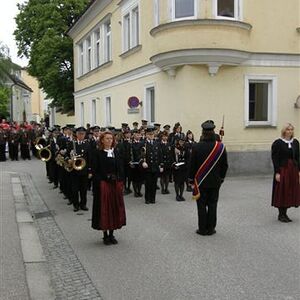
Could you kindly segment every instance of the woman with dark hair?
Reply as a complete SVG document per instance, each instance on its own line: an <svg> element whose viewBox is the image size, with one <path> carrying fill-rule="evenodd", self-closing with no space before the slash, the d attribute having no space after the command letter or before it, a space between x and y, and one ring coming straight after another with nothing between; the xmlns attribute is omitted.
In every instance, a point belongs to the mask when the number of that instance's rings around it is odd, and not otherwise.
<svg viewBox="0 0 300 300"><path fill-rule="evenodd" d="M281 138L275 140L272 145L272 160L274 168L273 188L272 197L272 206L277 207L279 211L278 220L285 223L293 221L287 216L287 209L291 207L298 207L300 204L300 173L299 150L299 141L294 138L294 126L288 122L281 130Z"/></svg>
<svg viewBox="0 0 300 300"><path fill-rule="evenodd" d="M186 151L187 163L187 170L189 170L190 166L191 156L192 148L195 143L194 138L193 132L190 130L188 130L186 134L185 144L184 146ZM192 189L190 184L187 178L186 180L186 191L191 192L192 192ZM188 179L188 174L187 177Z"/></svg>
<svg viewBox="0 0 300 300"><path fill-rule="evenodd" d="M123 184L124 174L122 158L119 151L115 147L115 139L113 135L110 131L105 131L100 138L98 148L94 153L92 163L93 180L94 187L92 221L92 228L96 230L103 230L103 241L105 245L116 244L119 243L114 236L114 230L119 229L126 224L126 216L123 195Z"/></svg>

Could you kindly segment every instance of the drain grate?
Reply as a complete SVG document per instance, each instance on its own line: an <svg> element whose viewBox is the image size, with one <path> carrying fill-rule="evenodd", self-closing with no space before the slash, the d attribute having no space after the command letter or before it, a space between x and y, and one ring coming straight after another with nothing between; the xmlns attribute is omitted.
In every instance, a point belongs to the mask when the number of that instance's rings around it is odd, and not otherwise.
<svg viewBox="0 0 300 300"><path fill-rule="evenodd" d="M34 219L38 219L48 217L53 217L54 213L54 211L46 211L42 212L34 213L33 216Z"/></svg>

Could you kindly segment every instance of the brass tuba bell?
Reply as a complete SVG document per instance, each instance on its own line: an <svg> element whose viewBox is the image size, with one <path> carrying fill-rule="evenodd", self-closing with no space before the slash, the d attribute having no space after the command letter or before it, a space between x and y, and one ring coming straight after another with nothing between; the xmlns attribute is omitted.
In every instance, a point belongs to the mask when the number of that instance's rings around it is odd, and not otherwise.
<svg viewBox="0 0 300 300"><path fill-rule="evenodd" d="M72 159L72 165L73 169L77 171L81 171L86 165L86 161L82 156L78 155L79 156L74 156Z"/></svg>
<svg viewBox="0 0 300 300"><path fill-rule="evenodd" d="M35 141L35 147L38 151L38 156L42 161L46 162L50 160L52 156L52 154L49 148L50 148L50 145L46 146L47 143L45 139L41 137L38 137Z"/></svg>

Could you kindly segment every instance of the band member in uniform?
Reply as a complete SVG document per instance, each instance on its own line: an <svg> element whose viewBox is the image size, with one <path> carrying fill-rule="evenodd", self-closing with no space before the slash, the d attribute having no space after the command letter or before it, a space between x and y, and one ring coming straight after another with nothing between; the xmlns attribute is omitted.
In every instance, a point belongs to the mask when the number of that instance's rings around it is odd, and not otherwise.
<svg viewBox="0 0 300 300"><path fill-rule="evenodd" d="M219 190L221 185L225 178L228 167L226 150L224 145L220 142L216 141L215 133L214 130L215 126L211 121L207 121L201 124L202 130L202 140L193 146L191 158L191 164L189 174L190 181L193 183L193 198L197 200L198 220L198 230L195 232L201 235L212 235L216 233L215 229L217 222L217 206L219 195Z"/></svg>
<svg viewBox="0 0 300 300"><path fill-rule="evenodd" d="M285 223L293 221L287 216L287 209L291 207L296 207L300 206L300 174L299 141L294 138L294 126L288 122L281 130L281 137L273 142L272 147L272 160L274 168L273 188L272 197L272 206L277 207L279 211L278 220Z"/></svg>
<svg viewBox="0 0 300 300"><path fill-rule="evenodd" d="M129 164L130 164L131 169L132 183L134 191L134 197L142 197L141 189L143 181L143 172L141 172L140 164L141 158L141 151L144 145L144 144L141 140L140 130L136 129L134 130L133 131L133 139L131 145L131 159Z"/></svg>
<svg viewBox="0 0 300 300"><path fill-rule="evenodd" d="M76 140L73 140L73 142L69 143L67 151L68 163L74 166L76 158L83 159L82 161L84 165L82 168L74 168L71 172L71 190L72 192L71 201L74 207L74 212L76 212L80 209L86 211L88 210L87 203L87 191L88 177L91 177L91 160L90 147L89 142L85 139L86 131L85 127L80 127L76 129ZM79 199L79 193L80 195L80 202Z"/></svg>
<svg viewBox="0 0 300 300"><path fill-rule="evenodd" d="M168 189L169 183L170 181L171 169L173 161L173 150L172 146L168 143L168 132L164 131L161 136L161 149L162 153L163 171L160 175L160 179L161 191L162 194L170 194L170 192Z"/></svg>
<svg viewBox="0 0 300 300"><path fill-rule="evenodd" d="M30 160L31 159L30 154L30 144L31 142L30 137L28 131L28 130L24 124L21 126L20 133L20 147L21 157L23 160L28 159Z"/></svg>
<svg viewBox="0 0 300 300"><path fill-rule="evenodd" d="M176 195L176 201L185 201L185 198L183 197L184 185L185 181L186 183L187 175L187 153L184 146L186 140L182 137L175 137L175 142L173 154L173 160L174 162L172 166L173 168L173 172L174 184Z"/></svg>
<svg viewBox="0 0 300 300"><path fill-rule="evenodd" d="M6 161L6 154L5 152L6 150L7 134L3 128L1 126L0 129L0 161Z"/></svg>
<svg viewBox="0 0 300 300"><path fill-rule="evenodd" d="M182 128L179 122L175 123L175 124L173 128L173 132L169 134L169 138L168 139L169 143L173 146L175 143L175 138L178 137L176 138L181 138L183 137L184 139L184 133L182 133Z"/></svg>
<svg viewBox="0 0 300 300"><path fill-rule="evenodd" d="M157 181L159 173L163 172L162 161L162 155L161 150L160 143L154 140L154 133L155 129L151 126L147 127L146 138L147 138L142 156L143 160L142 165L143 170L144 168L145 188L145 204L155 203Z"/></svg>
<svg viewBox="0 0 300 300"><path fill-rule="evenodd" d="M132 123L133 126L133 130L138 130L139 123L135 121L135 122Z"/></svg>
<svg viewBox="0 0 300 300"><path fill-rule="evenodd" d="M185 147L187 159L187 170L189 170L190 166L191 154L193 145L195 144L194 137L194 136L191 130L188 130L186 134L186 138L184 147ZM192 192L192 189L190 184L188 180L188 175L187 173L186 187L186 191L191 192Z"/></svg>
<svg viewBox="0 0 300 300"><path fill-rule="evenodd" d="M127 195L133 192L130 188L132 179L131 170L130 164L129 164L131 160L131 132L129 128L127 127L128 128L123 128L123 135L124 137L122 141L122 145L121 147L123 152L124 172L124 194ZM124 123L123 122L122 126L128 124Z"/></svg>
<svg viewBox="0 0 300 300"><path fill-rule="evenodd" d="M108 131L102 134L100 138L99 149L94 152L92 163L93 184L95 185L95 192L93 196L92 227L94 230L103 230L103 241L105 245L116 244L118 243L114 235L114 230L119 229L126 224L126 215L123 194L123 183L124 177L123 165L121 154L115 147L115 140L113 134Z"/></svg>
<svg viewBox="0 0 300 300"><path fill-rule="evenodd" d="M10 159L13 161L14 160L18 161L19 144L20 140L20 136L15 127L12 127L10 132L8 140L9 152Z"/></svg>
<svg viewBox="0 0 300 300"><path fill-rule="evenodd" d="M52 131L52 137L50 140L50 144L51 158L49 161L49 170L50 180L54 185L54 189L58 188L59 176L59 167L56 162L56 156L59 151L59 146L58 141L60 133L59 129L56 127L54 127Z"/></svg>

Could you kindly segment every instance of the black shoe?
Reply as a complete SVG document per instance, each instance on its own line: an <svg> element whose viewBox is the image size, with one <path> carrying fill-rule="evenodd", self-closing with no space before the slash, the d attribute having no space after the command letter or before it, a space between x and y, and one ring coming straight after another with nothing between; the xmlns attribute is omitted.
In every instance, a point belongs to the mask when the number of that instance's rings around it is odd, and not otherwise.
<svg viewBox="0 0 300 300"><path fill-rule="evenodd" d="M192 192L192 189L189 185L186 189L187 192Z"/></svg>
<svg viewBox="0 0 300 300"><path fill-rule="evenodd" d="M138 197L143 197L143 194L140 192L138 192Z"/></svg>
<svg viewBox="0 0 300 300"><path fill-rule="evenodd" d="M212 235L216 234L216 230L214 229L210 230L208 230L206 234L207 235L209 236Z"/></svg>
<svg viewBox="0 0 300 300"><path fill-rule="evenodd" d="M74 211L75 212L79 211L79 207L78 206L74 206L73 212Z"/></svg>
<svg viewBox="0 0 300 300"><path fill-rule="evenodd" d="M139 195L136 191L134 194L134 198L135 196L136 198L140 196Z"/></svg>
<svg viewBox="0 0 300 300"><path fill-rule="evenodd" d="M103 243L106 245L110 245L111 243L111 241L108 235L107 237L103 237Z"/></svg>
<svg viewBox="0 0 300 300"><path fill-rule="evenodd" d="M286 214L285 217L286 218L288 222L292 222L292 221Z"/></svg>
<svg viewBox="0 0 300 300"><path fill-rule="evenodd" d="M176 201L182 201L179 195L176 196Z"/></svg>
<svg viewBox="0 0 300 300"><path fill-rule="evenodd" d="M72 205L73 204L70 200L67 204L68 205Z"/></svg>
<svg viewBox="0 0 300 300"><path fill-rule="evenodd" d="M203 231L198 229L197 231L196 229L196 233L203 236L207 235L207 231Z"/></svg>
<svg viewBox="0 0 300 300"><path fill-rule="evenodd" d="M185 201L185 198L182 196L180 196L180 201Z"/></svg>
<svg viewBox="0 0 300 300"><path fill-rule="evenodd" d="M283 215L279 215L278 218L279 221L285 223L291 222L287 219L289 218L285 218L287 217Z"/></svg>
<svg viewBox="0 0 300 300"><path fill-rule="evenodd" d="M50 180L47 182L50 183L50 184L54 182Z"/></svg>
<svg viewBox="0 0 300 300"><path fill-rule="evenodd" d="M161 194L166 194L165 190L162 189L161 192Z"/></svg>
<svg viewBox="0 0 300 300"><path fill-rule="evenodd" d="M165 194L170 194L170 192L167 188L167 190L165 190Z"/></svg>
<svg viewBox="0 0 300 300"><path fill-rule="evenodd" d="M145 204L150 204L150 201L145 201Z"/></svg>
<svg viewBox="0 0 300 300"><path fill-rule="evenodd" d="M88 211L89 210L87 206L83 205L85 206L81 206L80 209L84 211Z"/></svg>
<svg viewBox="0 0 300 300"><path fill-rule="evenodd" d="M118 244L118 242L112 234L110 237L109 235L109 240L111 244Z"/></svg>

